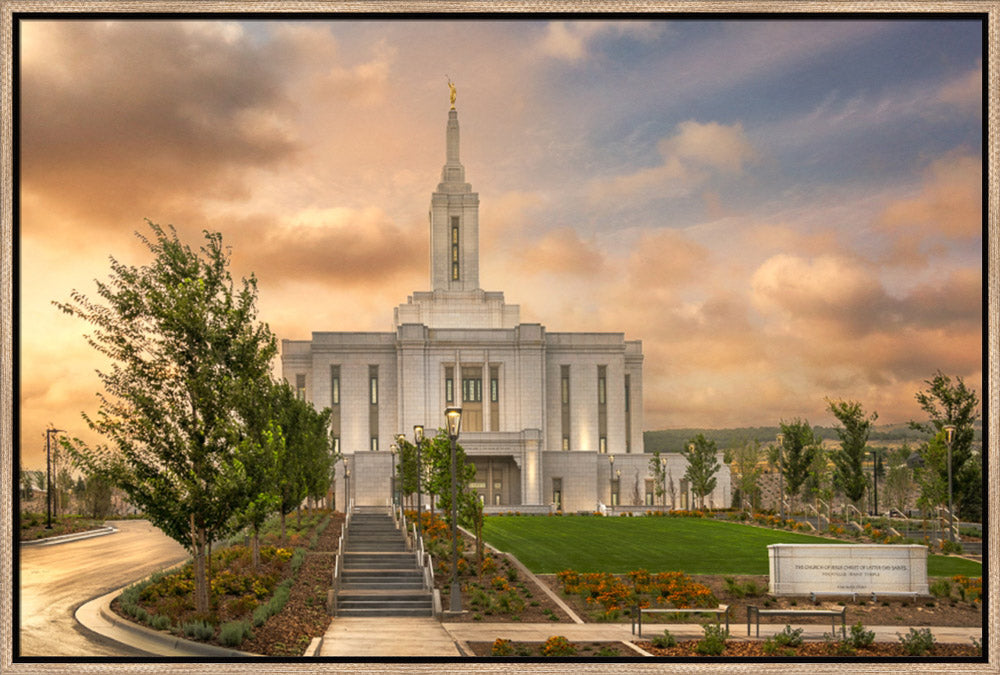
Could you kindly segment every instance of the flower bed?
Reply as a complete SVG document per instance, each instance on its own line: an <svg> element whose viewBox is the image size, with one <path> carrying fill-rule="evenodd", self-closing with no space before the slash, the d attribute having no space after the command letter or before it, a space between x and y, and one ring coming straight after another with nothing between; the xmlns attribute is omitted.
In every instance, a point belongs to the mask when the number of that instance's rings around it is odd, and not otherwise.
<svg viewBox="0 0 1000 675"><path fill-rule="evenodd" d="M199 613L195 611L193 567L190 561L178 570L158 573L146 580L128 588L113 602L112 609L124 617L182 637L238 648L248 639L252 638L253 630L281 611L288 599L298 571L305 558L306 548L263 544L260 548L260 565L254 569L250 548L245 545L235 544L213 552L210 563L209 592L209 612ZM302 519L301 525L290 527L295 531L288 537L312 547L330 520L329 514L319 513Z"/></svg>
<svg viewBox="0 0 1000 675"><path fill-rule="evenodd" d="M672 607L682 609L705 607L715 607L718 603L716 597L708 587L693 580L683 572L671 571L652 574L645 570L632 571L623 576L609 573L582 573L571 570L564 570L556 575L562 586L562 592L567 595L578 595L589 605L598 605L601 609L598 618L602 620L615 620L624 613L629 614L633 606L647 607L656 606L666 608Z"/></svg>

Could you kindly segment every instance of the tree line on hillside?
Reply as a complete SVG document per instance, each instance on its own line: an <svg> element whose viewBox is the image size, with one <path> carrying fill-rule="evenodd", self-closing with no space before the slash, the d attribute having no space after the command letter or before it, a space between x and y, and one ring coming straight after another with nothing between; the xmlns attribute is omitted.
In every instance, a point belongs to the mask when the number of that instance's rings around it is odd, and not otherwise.
<svg viewBox="0 0 1000 675"><path fill-rule="evenodd" d="M823 430L801 419L780 422L779 426L737 430L717 430L713 439L707 431L688 436L681 447L689 465L685 477L695 495L703 498L715 485L717 438L728 438L724 456L732 471L735 504L759 504L761 475L769 468L782 478L782 498L788 496L792 505L810 499L830 503L838 495L862 511L868 498L869 511L883 512L887 506L905 513L915 496L917 506L926 514L949 504L949 459L950 455L951 495L957 517L973 521L982 521L983 477L978 393L966 385L961 377L953 378L939 371L925 383L928 387L914 395L928 420L910 422L907 426L917 443L892 448L871 444L877 412L868 413L859 401L827 399L827 409L841 424L833 429L841 447L825 449ZM674 493L673 480L663 474L660 449L647 447L657 497ZM676 443L683 430L652 433ZM947 428L954 429L949 447ZM882 499L878 499L878 485L882 486Z"/></svg>
<svg viewBox="0 0 1000 675"><path fill-rule="evenodd" d="M97 373L103 386L96 415L82 417L107 443L91 445L77 438L63 439L61 444L87 476L95 476L121 489L152 523L191 552L194 562L195 601L198 612L208 611L207 552L212 542L245 528L253 534L254 565L259 561L257 534L265 519L273 513L288 514L308 498L323 498L329 489L334 458L328 431L330 410L317 411L286 384L271 378L271 362L277 352L276 338L256 317L257 284L253 275L236 286L229 271L229 253L219 233L204 232L205 242L197 252L180 241L175 231L147 221L153 236L135 233L154 257L148 265L135 267L111 259L110 279L97 282L97 302L74 290L70 301L53 304L93 326L87 342L109 360L109 367Z"/></svg>

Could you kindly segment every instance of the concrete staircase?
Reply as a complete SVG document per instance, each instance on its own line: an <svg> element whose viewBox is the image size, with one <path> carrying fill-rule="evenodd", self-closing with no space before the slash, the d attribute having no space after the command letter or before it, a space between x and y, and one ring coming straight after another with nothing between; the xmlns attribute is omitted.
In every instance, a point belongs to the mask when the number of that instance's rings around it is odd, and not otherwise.
<svg viewBox="0 0 1000 675"><path fill-rule="evenodd" d="M396 528L392 518L384 508L355 507L349 522L336 605L336 615L358 617L395 616L415 616L428 617L433 615L433 601L431 591L425 587L423 573L413 552L407 552L404 534Z"/></svg>

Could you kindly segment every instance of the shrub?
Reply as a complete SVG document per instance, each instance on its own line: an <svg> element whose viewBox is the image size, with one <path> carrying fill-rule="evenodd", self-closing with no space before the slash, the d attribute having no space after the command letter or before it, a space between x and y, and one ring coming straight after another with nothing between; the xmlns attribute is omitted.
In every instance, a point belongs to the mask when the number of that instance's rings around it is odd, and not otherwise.
<svg viewBox="0 0 1000 675"><path fill-rule="evenodd" d="M571 656L575 655L577 651L576 647L563 636L551 636L545 643L542 648L542 656Z"/></svg>
<svg viewBox="0 0 1000 675"><path fill-rule="evenodd" d="M509 656L514 653L514 649L510 640L501 638L497 638L492 647L491 654L494 656Z"/></svg>
<svg viewBox="0 0 1000 675"><path fill-rule="evenodd" d="M982 644L981 640L976 638L977 637L972 637L971 640L979 658L983 656Z"/></svg>
<svg viewBox="0 0 1000 675"><path fill-rule="evenodd" d="M161 614L151 617L150 622L151 627L157 630L167 630L171 625L171 621L169 617Z"/></svg>
<svg viewBox="0 0 1000 675"><path fill-rule="evenodd" d="M185 636L199 640L208 640L214 635L214 627L202 620L195 620L183 624L182 630Z"/></svg>
<svg viewBox="0 0 1000 675"><path fill-rule="evenodd" d="M896 633L907 654L913 656L921 656L933 649L935 640L929 628L925 628L918 630L911 627L908 634L906 636Z"/></svg>
<svg viewBox="0 0 1000 675"><path fill-rule="evenodd" d="M240 645L246 638L250 637L251 633L250 623L246 621L232 621L223 624L220 630L219 640L223 645L235 647Z"/></svg>
<svg viewBox="0 0 1000 675"><path fill-rule="evenodd" d="M804 629L792 629L790 625L786 625L782 631L772 636L776 644L783 647L797 647L801 645L803 641L802 634Z"/></svg>
<svg viewBox="0 0 1000 675"><path fill-rule="evenodd" d="M669 631L665 629L662 635L654 636L652 639L652 644L654 647L663 649L677 646L677 639Z"/></svg>
<svg viewBox="0 0 1000 675"><path fill-rule="evenodd" d="M826 641L828 649L832 654L839 656L852 656L856 654L856 648L851 644L850 640L838 640L835 634L824 633L824 640Z"/></svg>
<svg viewBox="0 0 1000 675"><path fill-rule="evenodd" d="M951 598L952 590L952 582L948 579L940 579L930 584L929 591L934 597L941 599Z"/></svg>
<svg viewBox="0 0 1000 675"><path fill-rule="evenodd" d="M866 630L860 620L857 623L851 626L849 634L845 641L852 647L856 649L868 647L874 643L875 637L874 631Z"/></svg>
<svg viewBox="0 0 1000 675"><path fill-rule="evenodd" d="M726 646L726 641L729 636L728 630L708 624L703 627L704 633L704 637L696 643L694 648L697 653L705 655L717 656L722 654Z"/></svg>

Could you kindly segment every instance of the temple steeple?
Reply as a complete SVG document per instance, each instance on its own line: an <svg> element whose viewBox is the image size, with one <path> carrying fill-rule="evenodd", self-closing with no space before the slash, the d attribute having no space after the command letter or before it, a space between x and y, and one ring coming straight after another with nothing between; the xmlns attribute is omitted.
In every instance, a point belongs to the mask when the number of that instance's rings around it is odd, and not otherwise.
<svg viewBox="0 0 1000 675"><path fill-rule="evenodd" d="M454 109L455 96L454 85L449 82L451 102L446 129L446 159L437 189L432 195L429 213L431 291L415 291L404 304L397 306L394 313L394 328L398 329L406 324L421 324L429 328L480 329L512 329L519 325L519 306L505 304L502 292L488 292L481 289L479 283L478 195L465 180L465 170L460 161L458 112Z"/></svg>
<svg viewBox="0 0 1000 675"><path fill-rule="evenodd" d="M457 110L453 108L449 110L446 132L446 161L442 170L441 181L432 195L430 215L431 261L431 290L467 291L479 289L478 222L478 194L473 192L469 183L465 182L465 170L459 159L460 136Z"/></svg>

